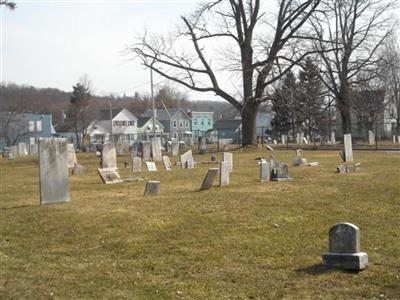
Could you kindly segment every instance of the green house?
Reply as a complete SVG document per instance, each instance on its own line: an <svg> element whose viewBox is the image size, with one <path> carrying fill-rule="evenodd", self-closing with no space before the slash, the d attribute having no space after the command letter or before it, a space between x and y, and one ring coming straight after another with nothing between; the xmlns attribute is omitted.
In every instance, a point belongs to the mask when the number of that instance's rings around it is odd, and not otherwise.
<svg viewBox="0 0 400 300"><path fill-rule="evenodd" d="M193 137L198 138L196 137L204 136L207 131L211 129L213 129L214 123L213 119L214 113L215 112L204 112L192 111L191 113Z"/></svg>

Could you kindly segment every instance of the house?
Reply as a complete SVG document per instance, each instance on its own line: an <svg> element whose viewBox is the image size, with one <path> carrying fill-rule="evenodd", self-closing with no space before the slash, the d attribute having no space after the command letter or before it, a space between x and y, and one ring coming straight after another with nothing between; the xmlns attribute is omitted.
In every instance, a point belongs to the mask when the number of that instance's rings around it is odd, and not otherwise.
<svg viewBox="0 0 400 300"><path fill-rule="evenodd" d="M259 137L267 136L267 132L271 131L272 129L271 123L272 119L272 115L270 114L272 113L259 111L256 117L256 135Z"/></svg>
<svg viewBox="0 0 400 300"><path fill-rule="evenodd" d="M171 108L167 110L163 109L156 109L156 117L164 127L164 133L168 134L169 138L182 138L186 135L191 135L191 119L189 115L181 108ZM153 111L149 109L140 117L146 118L145 117L153 117Z"/></svg>
<svg viewBox="0 0 400 300"><path fill-rule="evenodd" d="M138 136L139 140L150 140L151 136L152 138L154 134L153 125L153 117L142 117L138 119ZM162 123L159 120L155 119L155 130L156 136L161 136L164 132L164 127Z"/></svg>
<svg viewBox="0 0 400 300"><path fill-rule="evenodd" d="M100 110L100 117L89 125L87 131L89 136L90 144L103 143L111 140L114 142L120 142L124 141L130 143L137 139L138 127L137 121L138 121L137 117L125 108L118 108L120 109L106 110ZM112 118L110 121L110 117Z"/></svg>
<svg viewBox="0 0 400 300"><path fill-rule="evenodd" d="M77 137L75 131L75 126L74 122L70 121L63 121L62 123L58 124L55 126L56 132L55 137L62 138L66 138L68 142L69 143L74 144L75 149L78 149L78 144ZM81 140L82 138L79 134L79 139Z"/></svg>
<svg viewBox="0 0 400 300"><path fill-rule="evenodd" d="M0 112L0 120L3 126L2 135L0 138L0 150L7 146L15 145L19 142L23 142L30 145L37 144L39 138L51 138L55 132L52 122L52 114L37 114L29 112L25 113Z"/></svg>
<svg viewBox="0 0 400 300"><path fill-rule="evenodd" d="M203 112L193 111L188 115L190 115L192 120L191 125L192 123L191 129L193 133L193 137L195 138L199 137L204 136L206 132L212 129L214 124L213 118L214 116L214 112Z"/></svg>
<svg viewBox="0 0 400 300"><path fill-rule="evenodd" d="M214 128L217 133L218 139L226 139L231 140L232 143L240 143L241 137L241 131L242 123L241 119L233 119L229 120L219 120L214 123Z"/></svg>

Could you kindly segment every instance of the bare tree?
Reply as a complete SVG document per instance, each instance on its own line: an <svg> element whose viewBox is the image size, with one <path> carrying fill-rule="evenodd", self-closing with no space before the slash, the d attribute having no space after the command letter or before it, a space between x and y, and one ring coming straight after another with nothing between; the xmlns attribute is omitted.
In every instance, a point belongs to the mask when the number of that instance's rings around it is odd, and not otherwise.
<svg viewBox="0 0 400 300"><path fill-rule="evenodd" d="M277 14L273 18L267 13L270 8L260 0L220 0L203 4L192 16L182 17L183 28L179 36L174 39L150 38L145 35L138 44L134 45L128 49L139 56L145 66L150 68L160 75L170 80L177 82L190 89L201 92L212 92L228 102L241 112L242 122L243 145L256 144L256 116L262 102L266 101L266 91L269 86L283 76L299 61L307 55L301 51L296 51L289 55L286 49L298 46L295 36L300 30L322 0L309 0L300 2L295 0L280 0L277 9ZM238 92L234 94L224 84L226 77L235 77ZM186 47L183 52L177 49L178 42L189 41L192 47L192 53Z"/></svg>
<svg viewBox="0 0 400 300"><path fill-rule="evenodd" d="M357 78L359 73L367 73L372 75L371 79L377 75L370 71L375 68L379 58L377 54L379 48L392 31L395 25L395 18L389 16L396 6L395 1L356 0L326 0L321 2L321 10L310 19L316 35L315 46L319 52L324 69L321 77L326 86L335 97L337 107L340 112L343 134L351 132L351 87L359 83ZM328 48L332 50L328 52Z"/></svg>
<svg viewBox="0 0 400 300"><path fill-rule="evenodd" d="M0 6L3 5L7 7L8 9L13 10L16 8L16 3L14 1L4 0L2 1L0 1Z"/></svg>

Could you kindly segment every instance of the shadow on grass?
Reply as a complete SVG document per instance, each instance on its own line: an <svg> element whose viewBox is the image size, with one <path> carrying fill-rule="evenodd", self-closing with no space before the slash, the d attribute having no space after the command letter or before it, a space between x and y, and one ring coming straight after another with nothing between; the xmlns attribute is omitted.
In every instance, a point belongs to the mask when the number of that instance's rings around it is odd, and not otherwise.
<svg viewBox="0 0 400 300"><path fill-rule="evenodd" d="M39 205L19 205L21 206L5 207L0 207L0 211L13 210L13 209L28 208L37 206Z"/></svg>
<svg viewBox="0 0 400 300"><path fill-rule="evenodd" d="M327 267L322 264L315 264L310 266L302 268L297 269L296 272L303 273L305 273L309 275L319 275L336 272L351 274L356 274L360 271L349 270L339 269L337 268Z"/></svg>

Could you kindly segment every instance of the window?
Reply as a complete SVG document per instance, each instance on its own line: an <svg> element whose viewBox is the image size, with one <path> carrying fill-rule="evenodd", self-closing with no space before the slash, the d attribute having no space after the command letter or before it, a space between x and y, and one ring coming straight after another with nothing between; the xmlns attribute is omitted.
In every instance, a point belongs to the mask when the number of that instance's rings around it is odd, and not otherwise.
<svg viewBox="0 0 400 300"><path fill-rule="evenodd" d="M122 126L125 126L123 127L127 126L127 122L126 121L122 121Z"/></svg>
<svg viewBox="0 0 400 300"><path fill-rule="evenodd" d="M29 132L34 132L35 128L34 129L35 126L34 121L29 121Z"/></svg>
<svg viewBox="0 0 400 300"><path fill-rule="evenodd" d="M183 128L184 127L184 123L183 120L180 120L179 125L180 128Z"/></svg>
<svg viewBox="0 0 400 300"><path fill-rule="evenodd" d="M43 121L40 120L36 121L36 130L37 132L41 132L42 130L42 122Z"/></svg>
<svg viewBox="0 0 400 300"><path fill-rule="evenodd" d="M189 128L189 120L185 120L185 128Z"/></svg>
<svg viewBox="0 0 400 300"><path fill-rule="evenodd" d="M176 128L177 128L177 121L175 120L173 120L173 127Z"/></svg>
<svg viewBox="0 0 400 300"><path fill-rule="evenodd" d="M211 118L208 118L208 125L211 126Z"/></svg>
<svg viewBox="0 0 400 300"><path fill-rule="evenodd" d="M178 133L174 132L174 138L177 138L177 134Z"/></svg>
<svg viewBox="0 0 400 300"><path fill-rule="evenodd" d="M197 126L197 118L194 118L193 121L194 125Z"/></svg>
<svg viewBox="0 0 400 300"><path fill-rule="evenodd" d="M201 121L201 125L204 125L204 119L202 117Z"/></svg>

